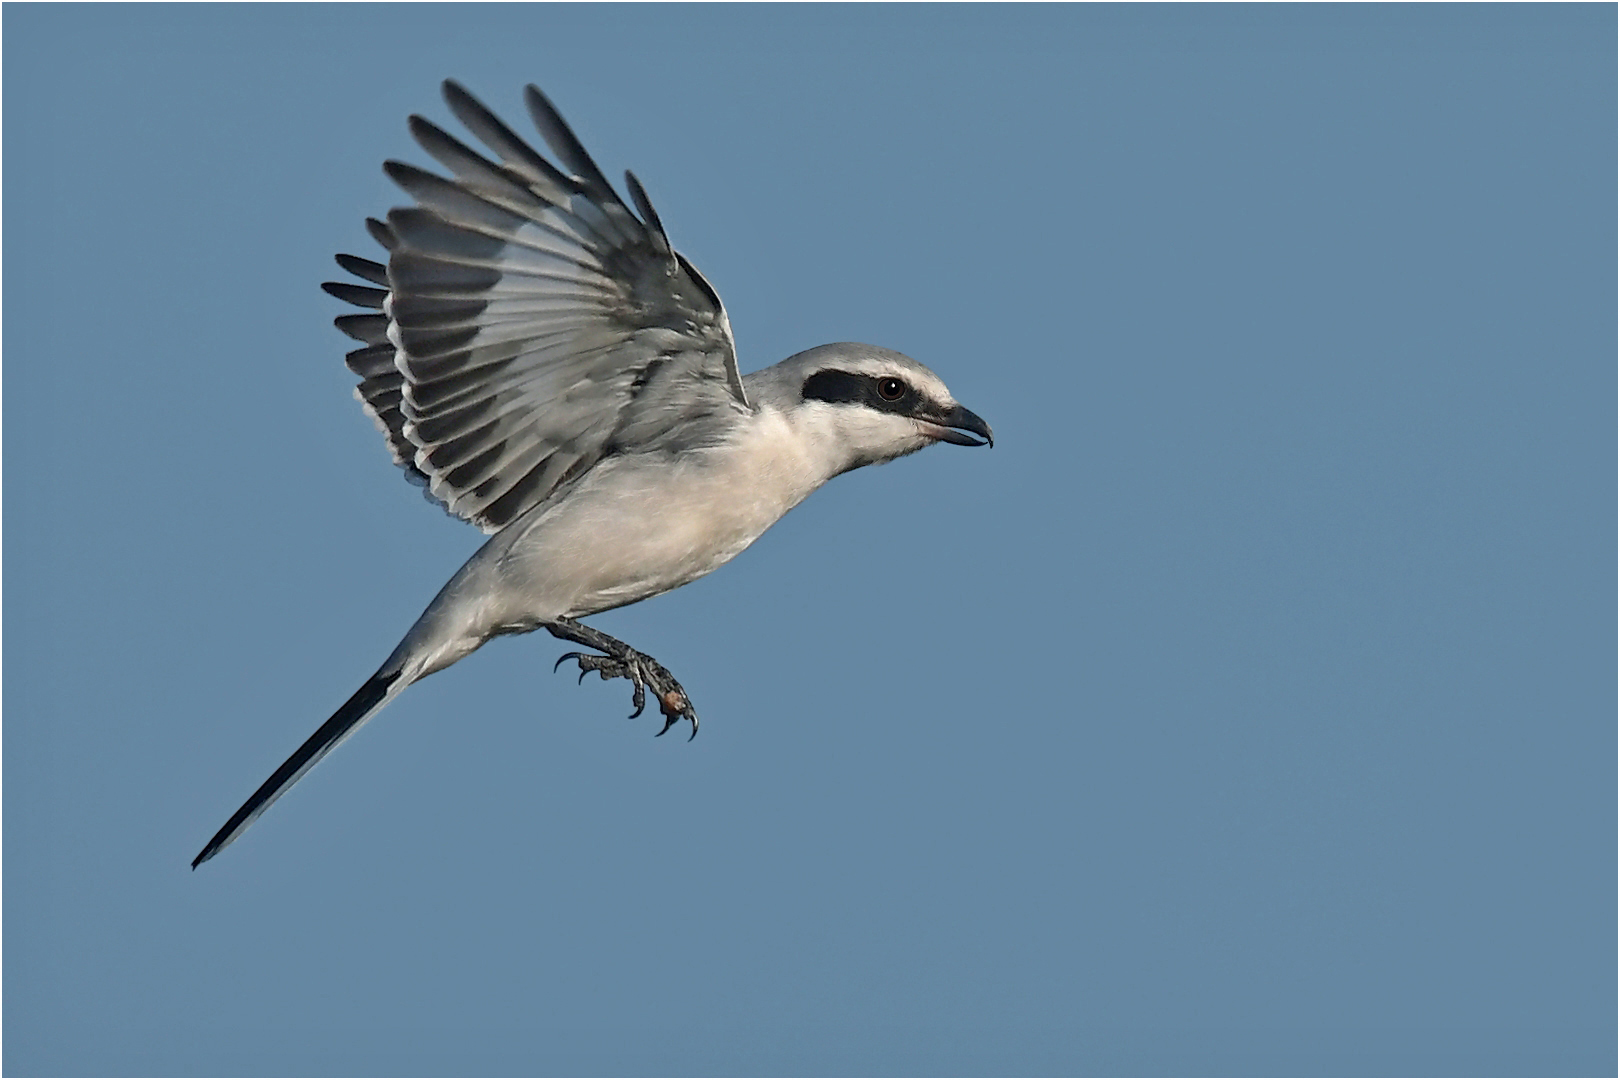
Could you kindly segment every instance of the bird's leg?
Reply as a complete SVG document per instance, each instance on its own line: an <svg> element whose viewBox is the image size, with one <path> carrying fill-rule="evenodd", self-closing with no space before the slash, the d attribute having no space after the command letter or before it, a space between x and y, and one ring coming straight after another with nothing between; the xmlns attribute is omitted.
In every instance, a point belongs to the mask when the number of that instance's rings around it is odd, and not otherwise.
<svg viewBox="0 0 1620 1080"><path fill-rule="evenodd" d="M569 652L558 659L554 671L571 658L579 663L581 682L585 675L595 670L603 680L624 677L633 683L632 718L638 717L644 710L646 687L652 689L666 720L660 736L682 718L690 721L694 738L700 723L685 690L661 664L612 637L569 618L562 618L541 624L554 637L582 645L606 655Z"/></svg>

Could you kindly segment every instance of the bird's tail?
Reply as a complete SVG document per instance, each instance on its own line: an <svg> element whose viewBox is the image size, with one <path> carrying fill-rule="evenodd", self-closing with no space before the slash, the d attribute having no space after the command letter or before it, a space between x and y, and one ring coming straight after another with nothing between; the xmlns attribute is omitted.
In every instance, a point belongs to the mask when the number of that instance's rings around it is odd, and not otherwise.
<svg viewBox="0 0 1620 1080"><path fill-rule="evenodd" d="M191 863L193 870L230 844L284 793L327 754L352 734L412 681L396 666L387 663L357 691L289 758L266 780L213 837Z"/></svg>

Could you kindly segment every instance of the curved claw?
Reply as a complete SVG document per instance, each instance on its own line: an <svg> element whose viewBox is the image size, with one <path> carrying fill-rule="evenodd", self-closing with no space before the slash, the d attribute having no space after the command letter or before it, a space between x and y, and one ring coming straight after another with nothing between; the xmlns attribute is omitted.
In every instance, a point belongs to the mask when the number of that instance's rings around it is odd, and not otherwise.
<svg viewBox="0 0 1620 1080"><path fill-rule="evenodd" d="M699 718L683 690L675 689L669 693L679 693L682 706L676 710L665 696L661 695L662 705L661 710L666 718L664 726L655 736L663 736L678 720L685 719L691 721L692 729L688 742L694 739L699 726Z"/></svg>
<svg viewBox="0 0 1620 1080"><path fill-rule="evenodd" d="M666 721L656 735L662 736L681 719L689 720L693 726L688 741L695 737L699 726L697 714L685 692L667 670L651 658L605 636L573 624L570 620L562 620L556 625L546 627L557 637L585 644L606 654L571 651L560 656L552 668L554 673L570 660L578 662L580 669L577 682L582 685L585 675L595 670L604 681L619 678L628 678L633 686L631 719L639 718L645 710L648 687L653 690Z"/></svg>

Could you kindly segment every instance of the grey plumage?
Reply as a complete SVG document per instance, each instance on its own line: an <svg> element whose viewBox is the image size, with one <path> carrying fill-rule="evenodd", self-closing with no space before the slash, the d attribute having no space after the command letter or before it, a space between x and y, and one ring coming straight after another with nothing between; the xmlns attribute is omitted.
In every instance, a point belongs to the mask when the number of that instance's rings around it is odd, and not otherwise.
<svg viewBox="0 0 1620 1080"><path fill-rule="evenodd" d="M682 422L735 403L745 405L728 323L714 293L674 258L660 229L649 229L621 203L561 119L537 91L526 96L540 129L574 177L555 171L455 83L446 83L446 101L504 160L493 163L423 118L411 118L411 130L423 147L456 175L453 182L404 163L388 162L386 171L419 205L390 211L389 281L397 298L389 310L406 396L404 436L415 449L411 462L428 480L429 491L453 513L493 533L591 467L623 427L630 438L656 437L655 425ZM679 386L690 398L674 409L656 387ZM722 379L734 402L703 387Z"/></svg>
<svg viewBox="0 0 1620 1080"><path fill-rule="evenodd" d="M361 281L325 284L328 293L362 310L337 318L338 328L362 344L346 356L360 400L406 475L449 511L493 535L440 592L374 676L253 794L192 862L194 867L216 854L323 757L412 682L454 663L496 635L541 630L596 651L566 654L585 672L630 679L637 715L650 688L668 726L698 717L683 687L653 659L576 620L678 587L726 563L823 482L851 468L887 461L939 441L982 446L991 430L922 365L892 350L850 343L820 346L745 377L740 373L728 318L715 290L673 247L643 185L626 173L634 213L619 197L548 99L532 86L524 92L530 117L563 168L551 164L459 85L447 81L443 92L452 112L494 156L493 161L420 116L410 117L410 132L452 178L391 160L384 169L416 203L365 222L388 262L340 254L338 263Z"/></svg>

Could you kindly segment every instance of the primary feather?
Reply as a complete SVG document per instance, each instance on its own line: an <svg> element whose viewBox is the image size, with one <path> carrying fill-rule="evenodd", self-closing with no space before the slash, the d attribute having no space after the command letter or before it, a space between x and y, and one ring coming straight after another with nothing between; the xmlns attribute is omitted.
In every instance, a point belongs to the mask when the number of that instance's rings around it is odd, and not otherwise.
<svg viewBox="0 0 1620 1080"><path fill-rule="evenodd" d="M344 316L339 327L366 345L349 355L350 368L362 379L356 391L383 433L393 458L452 513L492 533L548 498L608 452L651 448L681 425L718 411L748 408L728 321L713 288L671 246L643 188L629 179L639 218L623 203L550 102L532 86L524 95L532 118L563 168L554 166L457 84L446 81L443 92L452 112L497 159L492 161L425 119L410 118L417 143L452 174L449 178L393 161L386 172L415 202L370 227L389 254L386 265L342 255L339 264L373 286L330 282L326 291L377 314Z"/></svg>

